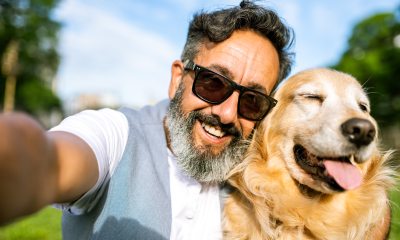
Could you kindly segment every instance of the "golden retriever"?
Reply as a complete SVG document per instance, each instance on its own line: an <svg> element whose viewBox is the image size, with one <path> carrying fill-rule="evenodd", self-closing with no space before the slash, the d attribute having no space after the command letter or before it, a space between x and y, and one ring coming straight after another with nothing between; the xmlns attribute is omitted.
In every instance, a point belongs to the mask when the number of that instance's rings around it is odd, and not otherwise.
<svg viewBox="0 0 400 240"><path fill-rule="evenodd" d="M388 215L388 189L393 186L395 171L388 166L389 152L383 153L377 147L377 124L370 114L369 100L361 85L350 75L329 69L322 68L303 71L288 79L277 91L275 97L278 101L277 105L262 123L256 132L245 160L232 171L229 181L237 190L225 202L223 223L225 239L375 239L375 234L380 231L379 227Z"/></svg>

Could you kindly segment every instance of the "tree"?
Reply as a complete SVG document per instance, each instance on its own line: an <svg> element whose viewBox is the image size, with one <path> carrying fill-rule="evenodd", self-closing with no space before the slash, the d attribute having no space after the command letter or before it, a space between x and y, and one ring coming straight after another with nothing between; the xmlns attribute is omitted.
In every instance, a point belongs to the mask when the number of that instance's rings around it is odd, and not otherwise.
<svg viewBox="0 0 400 240"><path fill-rule="evenodd" d="M340 60L333 68L352 74L355 77L361 82L369 94L372 107L372 114L382 126L388 126L399 123L400 115L400 22L395 13L380 13L367 18L356 25L348 42L348 48L344 53Z"/></svg>
<svg viewBox="0 0 400 240"><path fill-rule="evenodd" d="M51 91L51 86L59 64L59 55L57 51L58 39L57 35L61 25L51 17L51 12L57 5L60 0L0 0L0 56L2 60L3 71L0 71L0 103L4 105L4 95L7 76L7 71L4 70L4 61L6 57L4 56L13 44L17 43L17 64L15 70L16 81L15 104L15 109L25 111L35 115L45 112L56 110L61 111L61 100Z"/></svg>

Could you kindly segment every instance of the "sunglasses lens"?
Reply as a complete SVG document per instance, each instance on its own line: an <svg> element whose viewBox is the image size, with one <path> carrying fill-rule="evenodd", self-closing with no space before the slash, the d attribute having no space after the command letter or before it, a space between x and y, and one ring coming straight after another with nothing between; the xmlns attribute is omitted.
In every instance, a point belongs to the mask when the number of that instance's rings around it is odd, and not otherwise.
<svg viewBox="0 0 400 240"><path fill-rule="evenodd" d="M216 104L220 103L226 99L232 92L232 88L227 80L226 81L223 77L211 72L205 71L199 71L196 77L193 88L194 93L204 100L210 103Z"/></svg>
<svg viewBox="0 0 400 240"><path fill-rule="evenodd" d="M270 100L265 96L261 94L257 94L256 92L248 91L246 91L241 95L239 103L239 114L246 118L250 119L251 120L259 120L268 112L272 105Z"/></svg>

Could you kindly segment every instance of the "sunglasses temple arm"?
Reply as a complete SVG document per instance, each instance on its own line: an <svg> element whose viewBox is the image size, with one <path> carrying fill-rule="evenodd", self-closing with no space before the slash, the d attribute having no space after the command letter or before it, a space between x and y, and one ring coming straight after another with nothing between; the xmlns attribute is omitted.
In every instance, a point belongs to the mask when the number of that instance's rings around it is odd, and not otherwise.
<svg viewBox="0 0 400 240"><path fill-rule="evenodd" d="M192 61L188 59L184 61L183 60L183 64L185 69L189 69L194 71L196 67L196 66L193 61Z"/></svg>

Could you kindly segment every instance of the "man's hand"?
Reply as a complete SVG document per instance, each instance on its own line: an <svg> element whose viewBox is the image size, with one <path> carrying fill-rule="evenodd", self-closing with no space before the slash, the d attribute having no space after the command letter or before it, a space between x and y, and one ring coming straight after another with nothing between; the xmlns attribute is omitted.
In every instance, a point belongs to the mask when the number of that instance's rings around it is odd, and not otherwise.
<svg viewBox="0 0 400 240"><path fill-rule="evenodd" d="M48 133L34 120L27 115L19 113L0 114L0 225L6 224L17 217L32 213L49 204L56 202L73 201L90 189L96 183L98 175L97 163L94 155L89 146L79 138L71 134L58 132Z"/></svg>

